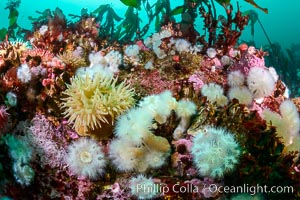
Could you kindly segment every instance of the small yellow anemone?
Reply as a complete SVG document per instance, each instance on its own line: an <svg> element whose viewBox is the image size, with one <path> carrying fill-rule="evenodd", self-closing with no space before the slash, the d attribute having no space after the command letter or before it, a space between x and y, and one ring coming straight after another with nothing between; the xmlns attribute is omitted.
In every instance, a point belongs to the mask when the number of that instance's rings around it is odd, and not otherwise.
<svg viewBox="0 0 300 200"><path fill-rule="evenodd" d="M75 76L67 86L67 89L63 93L66 97L62 99L61 108L65 109L64 113L63 113L69 122L74 122L74 129L81 135L88 135L92 131L101 127L101 123L113 124L114 119L134 104L134 91L127 85L123 82L117 85L117 78L104 77L97 73L92 77L86 74L85 76Z"/></svg>
<svg viewBox="0 0 300 200"><path fill-rule="evenodd" d="M64 52L57 55L58 59L59 59L65 63L67 65L69 65L75 69L77 69L79 67L86 66L86 62L85 62L84 58L83 58L79 56L74 55L72 51L68 50Z"/></svg>

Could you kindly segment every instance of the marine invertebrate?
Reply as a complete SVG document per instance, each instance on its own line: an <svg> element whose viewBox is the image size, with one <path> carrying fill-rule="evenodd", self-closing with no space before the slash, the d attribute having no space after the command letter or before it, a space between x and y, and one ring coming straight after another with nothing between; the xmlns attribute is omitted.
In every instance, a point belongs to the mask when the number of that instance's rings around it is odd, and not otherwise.
<svg viewBox="0 0 300 200"><path fill-rule="evenodd" d="M299 114L298 113L297 108L292 101L288 100L284 100L286 101L282 102L279 108L280 112L280 114L279 114L268 109L263 110L262 115L263 118L269 123L271 123L271 125L276 127L276 132L280 139L285 145L286 146L286 150L294 150L292 149L296 147L293 145L298 145L299 140L300 122Z"/></svg>
<svg viewBox="0 0 300 200"><path fill-rule="evenodd" d="M74 129L81 135L88 134L89 131L94 129L101 128L101 123L113 124L115 118L134 104L134 98L133 100L134 91L127 85L123 82L117 85L117 78L102 77L98 72L92 77L85 75L84 77L78 76L73 77L70 85L67 85L67 89L63 93L66 97L62 98L63 103L60 105L65 110L63 114L67 117L69 122L74 122Z"/></svg>
<svg viewBox="0 0 300 200"><path fill-rule="evenodd" d="M0 108L0 134L2 131L6 126L8 122L9 117L9 113L7 112L7 108L3 105L1 105Z"/></svg>
<svg viewBox="0 0 300 200"><path fill-rule="evenodd" d="M9 149L9 153L13 161L13 170L15 179L19 184L24 185L30 185L35 175L34 171L30 165L29 164L32 159L34 155L34 152L30 145L28 140L25 137L8 134L4 136L4 140Z"/></svg>
<svg viewBox="0 0 300 200"><path fill-rule="evenodd" d="M235 62L233 64L231 68L231 70L240 70L243 74L247 76L249 72L250 69L254 67L265 68L265 66L264 57L262 56L257 55L260 51L255 49L254 47L249 47L248 51L245 53L241 54L241 58L240 58ZM240 57L239 52L235 51L237 50L232 50L231 55L234 57Z"/></svg>
<svg viewBox="0 0 300 200"><path fill-rule="evenodd" d="M224 66L229 66L233 63L233 59L232 61L231 58L229 56L225 55L221 57L221 64Z"/></svg>
<svg viewBox="0 0 300 200"><path fill-rule="evenodd" d="M39 32L42 36L43 35L48 31L48 26L46 25L42 25L39 30Z"/></svg>
<svg viewBox="0 0 300 200"><path fill-rule="evenodd" d="M202 130L198 131L197 135L193 138L192 142L193 142L192 146L191 151L193 157L193 161L199 172L200 176L209 176L213 178L221 178L227 173L233 170L238 161L240 155L239 144L235 140L233 134L229 132L222 128L218 128L206 126Z"/></svg>
<svg viewBox="0 0 300 200"><path fill-rule="evenodd" d="M259 67L252 67L249 72L248 76L247 77L247 83L248 87L252 93L254 98L256 99L265 97L271 95L275 87L275 81L271 73L266 69Z"/></svg>
<svg viewBox="0 0 300 200"><path fill-rule="evenodd" d="M126 54L132 61L133 62L139 62L139 52L140 50L138 45L131 45L127 46L124 52L125 52L125 56Z"/></svg>
<svg viewBox="0 0 300 200"><path fill-rule="evenodd" d="M146 171L148 169L157 169L163 166L166 162L166 161L170 154L170 145L167 139L163 137L154 135L155 134L149 134L143 141L144 146L143 149L144 154L142 158L138 162L137 171L142 172Z"/></svg>
<svg viewBox="0 0 300 200"><path fill-rule="evenodd" d="M175 42L175 48L179 53L184 52L189 52L189 51L191 47L190 41L189 43L187 40L183 39L177 39Z"/></svg>
<svg viewBox="0 0 300 200"><path fill-rule="evenodd" d="M28 42L25 42L21 40L17 40L13 41L5 41L0 43L0 57L1 57L5 60L11 60L17 62L15 63L19 63L18 58L21 56L22 52L26 51L28 48Z"/></svg>
<svg viewBox="0 0 300 200"><path fill-rule="evenodd" d="M101 52L90 53L88 57L90 62L90 67L94 67L92 66L99 64L103 66L105 66L107 63L106 59L104 57L104 52L100 51Z"/></svg>
<svg viewBox="0 0 300 200"><path fill-rule="evenodd" d="M95 68L101 66L101 67L109 70L110 72L115 73L119 71L118 67L121 65L123 58L120 52L115 50L113 50L111 51L105 55L105 53L101 51L100 52L92 53L89 54L90 67L93 68Z"/></svg>
<svg viewBox="0 0 300 200"><path fill-rule="evenodd" d="M17 105L17 95L13 92L8 92L5 97L6 97L6 101L5 101L7 105L13 107Z"/></svg>
<svg viewBox="0 0 300 200"><path fill-rule="evenodd" d="M202 80L201 81L201 76L197 74L193 74L189 77L188 82L191 83L193 86L193 88L197 94L198 92L199 94L200 90L204 84Z"/></svg>
<svg viewBox="0 0 300 200"><path fill-rule="evenodd" d="M172 32L170 30L164 29L161 32L153 34L151 37L146 38L144 42L146 46L153 49L153 51L159 59L162 59L166 57L167 56L166 52L162 49L160 48L163 39L168 38L172 36Z"/></svg>
<svg viewBox="0 0 300 200"><path fill-rule="evenodd" d="M205 84L201 89L201 94L204 96L206 96L208 101L214 104L214 103L218 106L222 106L226 105L228 101L226 96L223 95L223 88L221 86L214 83L208 83L210 84Z"/></svg>
<svg viewBox="0 0 300 200"><path fill-rule="evenodd" d="M186 100L182 99L183 100L178 101L175 110L177 116L181 119L178 125L174 131L173 134L173 138L176 140L182 137L184 132L186 130L190 123L190 120L191 116L195 114L197 110L197 106L191 101Z"/></svg>
<svg viewBox="0 0 300 200"><path fill-rule="evenodd" d="M116 131L117 138L112 141L109 148L109 154L115 166L121 171L128 171L135 170L141 172L143 172L150 168L158 168L162 166L170 153L170 145L167 139L159 136L154 135L151 131L152 125L152 121L155 120L159 123L164 123L171 112L176 106L176 100L172 97L172 93L170 91L166 91L158 95L151 95L146 97L142 100L137 108L133 108L119 118L117 121L115 132Z"/></svg>
<svg viewBox="0 0 300 200"><path fill-rule="evenodd" d="M109 156L112 162L117 169L117 170L122 171L131 171L135 169L138 163L137 163L143 153L143 151L141 148L137 147L131 143L130 139L128 138L127 140L115 139L110 143L109 150Z"/></svg>
<svg viewBox="0 0 300 200"><path fill-rule="evenodd" d="M171 113L171 111L175 109L176 105L176 100L172 95L171 91L167 90L166 90L158 95L152 95L145 97L140 103L139 101L139 106L145 108L143 109L147 109L149 113L151 113L153 117L158 123L162 124L166 122L167 118Z"/></svg>
<svg viewBox="0 0 300 200"><path fill-rule="evenodd" d="M72 67L73 70L77 69L77 68L82 66L86 66L86 64L85 59L79 56L78 56L71 51L69 50L66 51L57 55L57 58L63 62L68 66Z"/></svg>
<svg viewBox="0 0 300 200"><path fill-rule="evenodd" d="M115 133L117 137L121 139L130 140L130 142L136 145L140 145L147 134L149 134L150 129L152 126L153 121L153 117L146 109L140 108L134 108L129 110L126 114L120 116L117 120L115 128Z"/></svg>
<svg viewBox="0 0 300 200"><path fill-rule="evenodd" d="M17 70L17 76L20 81L24 83L28 83L31 79L32 75L29 67L27 64L22 64Z"/></svg>
<svg viewBox="0 0 300 200"><path fill-rule="evenodd" d="M144 66L144 68L150 70L154 69L154 67L152 61L148 61Z"/></svg>
<svg viewBox="0 0 300 200"><path fill-rule="evenodd" d="M120 52L118 51L113 50L111 51L105 55L105 58L108 64L107 63L107 67L110 68L108 69L114 73L118 72L119 71L118 67L121 65L122 61L122 56Z"/></svg>
<svg viewBox="0 0 300 200"><path fill-rule="evenodd" d="M170 153L170 145L167 139L159 136L156 136L149 131L147 135L142 138L142 142L138 145L131 142L131 138L121 139L117 138L112 141L109 147L109 155L115 167L120 171L133 171L144 172L149 169L154 168L160 168L165 162Z"/></svg>
<svg viewBox="0 0 300 200"><path fill-rule="evenodd" d="M212 48L208 48L206 52L208 57L211 58L212 58L216 57L217 53L216 49Z"/></svg>
<svg viewBox="0 0 300 200"><path fill-rule="evenodd" d="M16 162L15 164L14 162L13 168L14 176L17 182L22 185L26 185L26 186L30 185L34 178L35 174L34 170L28 165L20 162Z"/></svg>
<svg viewBox="0 0 300 200"><path fill-rule="evenodd" d="M76 70L75 75L75 76L79 76L83 78L85 78L85 76L90 76L88 77L92 78L96 75L94 74L101 74L102 77L113 78L113 73L102 65L100 64L96 64L89 67L81 67Z"/></svg>
<svg viewBox="0 0 300 200"><path fill-rule="evenodd" d="M106 163L103 152L100 145L94 140L90 138L89 138L82 137L72 143L68 148L68 152L66 155L65 161L66 163L69 167L72 172L73 173L79 176L84 176L92 179L96 179L98 176L103 174Z"/></svg>
<svg viewBox="0 0 300 200"><path fill-rule="evenodd" d="M285 87L278 80L274 92L260 104L252 101L245 80L250 68L257 67L267 69L263 63L263 54L252 48L237 50L235 43L245 21L240 12L234 17L229 3L225 6L228 19L214 13L214 5L205 12L201 9L217 1L185 1L183 6L171 8L169 2L161 4L148 1L133 1L138 3L137 7L128 6L126 20L137 19L141 15L135 10L146 8L149 18L158 20L156 25L165 24L161 32L153 34L146 42L149 48L145 47L140 39L149 30L130 26L124 23L116 27L110 17L118 18L113 11L112 5L102 5L95 11L91 13L83 9L80 16L74 15L72 20L67 22L65 17L59 9L54 12L47 10L35 21L34 27L36 31L32 39L33 51L40 47L58 56L59 53L70 51L75 55L86 59L90 52L90 66L84 66L77 70L76 76L69 82L74 72L72 67L52 55L48 57L43 51L33 52L28 49L22 52L22 57L15 56L16 60L0 59L2 77L2 94L12 91L18 95L18 105L13 108L6 102L12 117L12 127L21 120L29 121L38 112L44 115L36 115L29 125L22 131L13 131L18 135L28 136L37 155L34 162L16 165L20 170L9 169L13 165L5 165L9 152L4 143L0 141L0 172L7 171L25 176L31 167L36 173L34 187L25 187L12 181L9 173L5 186L0 180L0 193L15 199L37 199L42 198L63 199L134 199L147 197L137 194L129 194L128 180L137 173L145 172L155 182L173 189L173 185L184 188L191 183L200 190L195 192L170 192L149 197L163 199L209 199L232 198L232 195L211 192L206 186L213 184L217 187L225 185L240 185L244 183L266 185L290 185L298 187L300 178L295 153L282 151L284 145L276 133L274 125L267 127L265 121L261 119L259 111L267 107L278 112L279 104L285 99L282 95ZM71 141L76 143L80 137L72 128L77 117L91 123L80 124L77 130L81 135L89 135L99 134L98 139L103 140L96 145L101 151L101 143L111 159L111 164L101 181L92 181L67 167L62 157L67 158L66 149ZM192 146L196 145L192 139L196 137L195 133L204 135L197 146L204 146L199 152L204 157L208 150L215 149L220 158L231 151L225 148L218 150L216 146L223 136L210 139L207 132L200 131L205 123L225 128L233 132L242 149L238 167L222 176L220 170L211 171L212 177L208 178L197 171L197 165L209 163L219 157L211 154L197 164L193 163ZM135 88L138 105L112 117L104 104L99 110L92 100L104 102L110 98L112 87L108 86L101 90L94 89L88 90L87 79L92 86L99 85L101 81L114 79L117 72L119 77L114 86L125 80ZM29 84L23 84L17 77L17 67L26 62L33 76ZM198 35L193 30L193 22L199 10L206 23L211 25ZM77 115L69 116L69 124L56 106L61 103L60 98L64 98L61 107L72 112L76 109ZM136 56L130 57L123 52L130 44L137 44L139 51ZM280 195L276 194L263 194L269 199L281 199L286 195L288 199L297 199L298 193ZM72 84L75 77L82 79L83 86L68 90L64 83ZM298 143L299 134L295 134L288 149L298 150L300 145L290 146ZM217 54L212 59L205 53L208 47L214 47ZM249 107L233 100L226 105L227 99L237 98L242 103L254 105ZM89 151L82 154L83 162L88 162L90 158ZM182 21L177 24L174 15L182 17ZM236 76L227 73L234 70L240 70ZM29 92L33 102L26 101L26 96ZM117 99L113 105L123 103L122 99ZM99 115L104 117L109 123L100 120ZM48 29L38 27L48 23ZM15 55L11 49L9 53L12 59ZM211 149L202 144L208 141ZM115 134L107 138L105 134L112 134L113 129ZM192 124L187 132L190 119ZM93 118L96 124L92 128ZM69 101L69 106L62 107ZM68 91L73 95L62 93ZM0 173L1 181L4 173ZM137 26L139 20L134 20ZM134 36L136 41L130 41ZM289 122L295 124L290 118ZM121 35L126 37L114 37Z"/></svg>
<svg viewBox="0 0 300 200"><path fill-rule="evenodd" d="M166 29L162 29L160 32L156 33L154 33L151 37L147 37L144 41L144 42L146 46L154 49L155 47L156 45L156 47L160 46L161 42L162 39L171 37L172 36L172 32L170 30Z"/></svg>
<svg viewBox="0 0 300 200"><path fill-rule="evenodd" d="M38 66L41 64L45 65L48 63L46 62L51 62L54 56L50 51L45 49L39 48L35 48L33 49L28 49L22 53L21 59L22 63L27 62L29 66Z"/></svg>
<svg viewBox="0 0 300 200"><path fill-rule="evenodd" d="M4 140L9 149L9 153L14 162L19 163L29 163L34 155L34 152L29 143L28 140L25 139L20 136L16 136L11 134L8 134L4 136Z"/></svg>
<svg viewBox="0 0 300 200"><path fill-rule="evenodd" d="M248 88L244 86L240 87L233 87L229 89L228 96L230 100L235 99L239 100L239 103L247 105L249 105L251 104L253 99L252 94Z"/></svg>
<svg viewBox="0 0 300 200"><path fill-rule="evenodd" d="M233 71L228 74L227 81L228 85L232 87L239 86L245 85L244 84L245 80L245 76L244 75L241 71L237 70L235 71Z"/></svg>
<svg viewBox="0 0 300 200"><path fill-rule="evenodd" d="M129 187L132 195L136 196L139 199L151 199L158 195L159 194L156 185L151 178L147 178L143 175L141 174L137 175L139 176L133 177L129 180Z"/></svg>

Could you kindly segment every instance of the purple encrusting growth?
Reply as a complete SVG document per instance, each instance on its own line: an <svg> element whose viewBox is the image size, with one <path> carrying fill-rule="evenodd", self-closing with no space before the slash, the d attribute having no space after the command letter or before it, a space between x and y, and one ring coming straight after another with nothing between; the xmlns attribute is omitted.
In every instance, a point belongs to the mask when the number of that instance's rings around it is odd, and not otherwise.
<svg viewBox="0 0 300 200"><path fill-rule="evenodd" d="M199 92L204 84L202 80L201 79L201 78L198 74L194 74L190 76L188 80L189 83L192 83L193 87L193 89L197 92Z"/></svg>
<svg viewBox="0 0 300 200"><path fill-rule="evenodd" d="M264 57L263 56L259 57L257 54L261 53L259 52L261 51L257 50L253 47L249 47L249 49L245 52L242 53L241 58L241 59L234 63L231 69L232 71L239 70L243 73L243 74L248 75L249 71L252 67L255 67L266 68L265 65Z"/></svg>
<svg viewBox="0 0 300 200"><path fill-rule="evenodd" d="M52 167L58 167L62 165L63 164L63 160L66 153L63 137L61 132L55 128L53 124L43 115L39 114L37 114L32 120L32 124L29 128L30 132L29 135L31 135L31 141L39 156L41 160L40 160L43 165L47 165L47 164Z"/></svg>

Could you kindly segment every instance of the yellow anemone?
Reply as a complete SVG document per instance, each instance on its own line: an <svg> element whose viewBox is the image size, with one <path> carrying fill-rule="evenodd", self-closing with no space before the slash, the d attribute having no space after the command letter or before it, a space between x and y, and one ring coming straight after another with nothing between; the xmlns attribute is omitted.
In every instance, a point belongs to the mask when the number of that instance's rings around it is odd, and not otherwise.
<svg viewBox="0 0 300 200"><path fill-rule="evenodd" d="M61 108L65 110L63 113L70 123L74 123L75 130L81 135L87 135L95 129L101 128L101 123L113 124L114 119L134 104L134 91L124 82L117 84L117 78L104 77L97 73L92 77L88 75L82 76L75 76L67 86L67 89L63 93L66 97L62 98Z"/></svg>

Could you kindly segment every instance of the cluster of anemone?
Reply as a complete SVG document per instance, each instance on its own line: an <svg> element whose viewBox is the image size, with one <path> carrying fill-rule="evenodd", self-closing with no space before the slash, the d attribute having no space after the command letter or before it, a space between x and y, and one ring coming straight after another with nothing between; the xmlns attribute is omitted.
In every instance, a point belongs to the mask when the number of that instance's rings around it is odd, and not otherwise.
<svg viewBox="0 0 300 200"><path fill-rule="evenodd" d="M121 53L120 52L115 50L110 50L106 55L105 53L101 51L89 54L90 67L92 68L96 68L100 66L103 68L107 69L109 72L114 73L118 72L119 70L118 66L119 67L121 65L122 61L123 58ZM136 57L138 56L137 54Z"/></svg>
<svg viewBox="0 0 300 200"><path fill-rule="evenodd" d="M67 85L67 89L63 92L64 98L63 97L61 107L65 110L63 114L67 117L69 122L74 124L75 130L81 135L86 135L91 131L100 128L102 123L113 124L115 118L128 109L134 104L134 91L127 85L123 82L117 85L117 79L110 77L104 77L99 73L95 73L93 77L86 74L83 76L76 76L71 80L71 84Z"/></svg>
<svg viewBox="0 0 300 200"><path fill-rule="evenodd" d="M265 66L264 59L256 56L255 54L259 52L253 47L249 47L242 43L243 48L241 56L237 62L231 63L230 61L226 62L229 63L231 67L231 70L227 77L227 82L230 87L228 92L228 96L230 100L234 99L238 99L241 104L250 105L254 100L259 103L266 97L272 95L275 88L276 82L278 80L278 76L275 70L271 67L269 68ZM232 52L230 56L233 56Z"/></svg>
<svg viewBox="0 0 300 200"><path fill-rule="evenodd" d="M159 59L162 59L166 57L167 55L160 47L161 43L162 45L162 41L164 38L168 38L172 36L172 35L171 31L167 30L164 30L158 33L154 33L151 37L146 38L145 41L144 40L146 46L153 49L153 51Z"/></svg>
<svg viewBox="0 0 300 200"><path fill-rule="evenodd" d="M143 99L136 108L132 108L118 118L116 124L115 132L116 138L111 141L109 147L109 157L116 168L120 171L133 171L144 172L149 169L156 169L165 164L167 158L170 154L171 148L167 139L163 137L155 135L151 131L154 121L160 124L164 124L174 109L181 120L176 130L181 133L175 135L179 138L183 138L183 133L188 126L192 115L196 113L197 106L192 102L184 99L177 102L170 91L166 91L160 94L148 96ZM106 161L105 156L100 147L95 140L83 137L69 145L65 161L68 165L72 173L94 179L103 174Z"/></svg>
<svg viewBox="0 0 300 200"><path fill-rule="evenodd" d="M193 45L187 40L182 38L178 38L176 39L172 37L172 30L169 30L166 26L162 31L158 33L154 33L151 37L146 38L144 42L147 47L152 49L155 54L159 59L163 59L167 57L168 55L169 54L174 55L176 52L180 54L185 53L195 54L199 53L202 49L203 48L199 45ZM170 39L165 47L162 48L163 44L167 38Z"/></svg>
<svg viewBox="0 0 300 200"><path fill-rule="evenodd" d="M227 82L230 87L228 92L228 96L230 100L234 99L238 99L241 104L250 105L254 98L258 103L265 97L271 95L274 90L276 81L276 71L274 75L273 75L268 68L258 67L251 67L246 77L240 70L236 70L229 73ZM245 86L245 82L247 83Z"/></svg>
<svg viewBox="0 0 300 200"><path fill-rule="evenodd" d="M243 75L241 71L233 71L228 74L228 78L227 82L230 87L229 91L228 92L228 96L230 100L236 99L242 104L249 105L252 103L253 99L253 95L252 93L247 86L244 85L245 80L245 76Z"/></svg>
<svg viewBox="0 0 300 200"><path fill-rule="evenodd" d="M112 141L109 148L109 155L113 163L119 171L133 171L144 172L149 169L153 169L159 168L164 165L166 159L170 154L171 147L167 139L152 133L151 129L155 128L154 121L160 124L165 124L173 109L181 113L177 114L181 121L178 126L178 127L173 135L176 140L183 137L183 133L189 124L189 118L196 113L197 108L194 103L186 100L180 100L178 103L170 91L165 91L157 95L150 95L141 100L138 107L130 109L128 112L118 118L116 125L115 132L117 138Z"/></svg>
<svg viewBox="0 0 300 200"><path fill-rule="evenodd" d="M160 123L165 123L166 118L169 116L176 100L172 96L171 92L167 91L158 95L152 95L144 98L139 107L130 109L128 112L118 118L116 125L115 132L117 138L112 141L109 148L109 155L113 163L119 171L133 171L144 172L150 168L160 168L165 162L170 153L170 145L167 139L160 136L154 135L151 131L153 121L156 120ZM159 105L165 105L162 107ZM157 108L160 106L161 109Z"/></svg>

